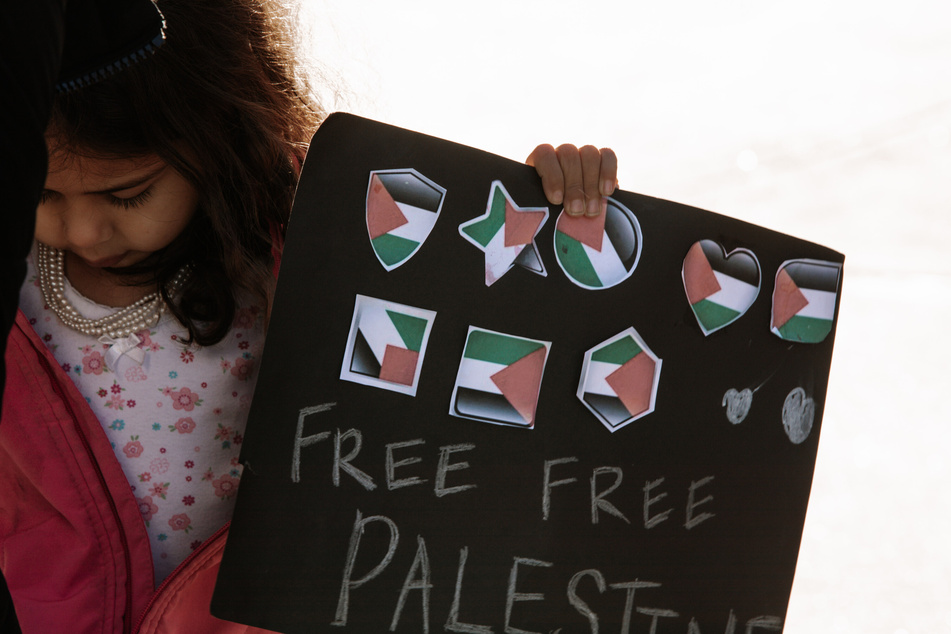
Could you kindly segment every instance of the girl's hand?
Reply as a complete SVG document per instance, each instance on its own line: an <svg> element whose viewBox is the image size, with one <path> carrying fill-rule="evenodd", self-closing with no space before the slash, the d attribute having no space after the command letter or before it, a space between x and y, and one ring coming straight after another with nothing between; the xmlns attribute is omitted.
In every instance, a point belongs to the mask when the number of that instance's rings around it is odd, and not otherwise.
<svg viewBox="0 0 951 634"><path fill-rule="evenodd" d="M546 196L552 204L563 204L565 211L571 216L597 216L605 210L607 202L604 197L612 194L617 186L617 161L615 153L609 148L599 149L589 144L580 148L570 144L560 145L557 149L548 144L537 146L526 160L527 164L535 167L541 179Z"/></svg>

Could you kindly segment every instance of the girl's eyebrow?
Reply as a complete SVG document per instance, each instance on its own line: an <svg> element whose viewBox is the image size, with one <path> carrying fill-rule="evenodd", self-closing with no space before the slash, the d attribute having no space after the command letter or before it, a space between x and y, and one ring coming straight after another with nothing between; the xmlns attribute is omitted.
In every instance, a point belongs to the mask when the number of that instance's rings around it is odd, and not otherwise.
<svg viewBox="0 0 951 634"><path fill-rule="evenodd" d="M85 192L89 194L108 194L133 188L139 186L155 177L168 167L168 164L163 164L143 175L135 177L128 181L120 183L107 189Z"/></svg>

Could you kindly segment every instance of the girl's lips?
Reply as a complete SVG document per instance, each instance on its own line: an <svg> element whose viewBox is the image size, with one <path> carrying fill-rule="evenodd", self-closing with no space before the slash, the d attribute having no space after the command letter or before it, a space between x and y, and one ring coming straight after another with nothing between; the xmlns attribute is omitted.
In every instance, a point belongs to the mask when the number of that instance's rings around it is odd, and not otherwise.
<svg viewBox="0 0 951 634"><path fill-rule="evenodd" d="M125 257L125 253L93 261L82 258L86 263L88 265L95 268L106 268L115 266Z"/></svg>

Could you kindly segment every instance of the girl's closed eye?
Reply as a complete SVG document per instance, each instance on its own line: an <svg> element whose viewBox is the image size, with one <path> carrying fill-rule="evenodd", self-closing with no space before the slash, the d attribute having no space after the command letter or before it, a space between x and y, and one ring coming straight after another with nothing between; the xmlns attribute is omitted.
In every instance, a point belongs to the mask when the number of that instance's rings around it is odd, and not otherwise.
<svg viewBox="0 0 951 634"><path fill-rule="evenodd" d="M149 200L153 193L153 189L151 185L143 191L131 197L120 197L113 194L108 194L109 204L126 209L132 209L140 206Z"/></svg>

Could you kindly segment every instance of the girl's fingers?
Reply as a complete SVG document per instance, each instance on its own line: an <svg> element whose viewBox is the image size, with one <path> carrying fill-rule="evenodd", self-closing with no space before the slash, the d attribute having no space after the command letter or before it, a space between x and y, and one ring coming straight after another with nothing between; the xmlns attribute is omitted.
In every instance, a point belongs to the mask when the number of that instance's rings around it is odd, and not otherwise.
<svg viewBox="0 0 951 634"><path fill-rule="evenodd" d="M578 216L583 215L596 216L603 212L606 206L605 196L612 195L617 186L617 157L611 148L597 148L589 144L580 148L570 144L563 144L556 149L545 143L536 147L525 162L535 168L541 178L546 197L553 204L562 204L569 215Z"/></svg>
<svg viewBox="0 0 951 634"><path fill-rule="evenodd" d="M544 144L536 147L526 160L527 164L534 167L541 178L544 191L549 202L557 205L563 203L565 187L562 170L555 150L551 144Z"/></svg>
<svg viewBox="0 0 951 634"><path fill-rule="evenodd" d="M588 216L593 217L601 214L602 198L600 190L601 154L595 146L587 145L580 148L579 152L581 163L585 204L584 213Z"/></svg>
<svg viewBox="0 0 951 634"><path fill-rule="evenodd" d="M577 216L585 213L585 191L581 155L577 147L570 144L564 144L555 149L564 179L564 208L569 215Z"/></svg>

